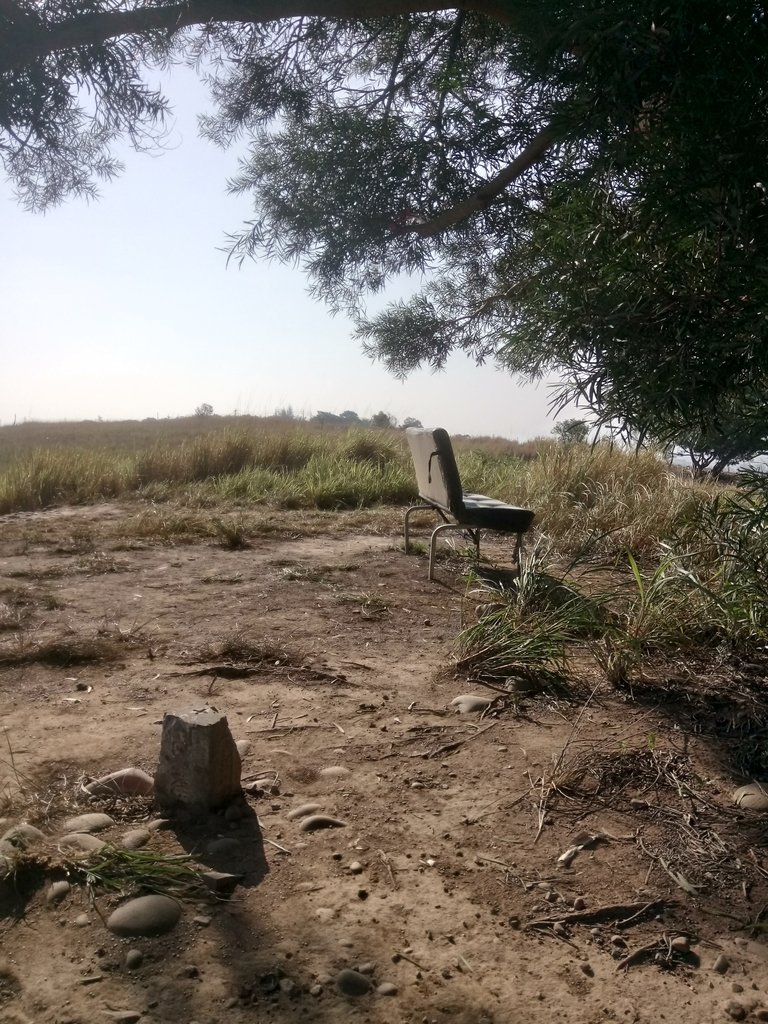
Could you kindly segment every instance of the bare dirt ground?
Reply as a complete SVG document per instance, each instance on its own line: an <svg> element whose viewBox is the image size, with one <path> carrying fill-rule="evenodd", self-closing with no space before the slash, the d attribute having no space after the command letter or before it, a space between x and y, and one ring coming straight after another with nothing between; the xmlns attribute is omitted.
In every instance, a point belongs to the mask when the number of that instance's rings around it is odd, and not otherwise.
<svg viewBox="0 0 768 1024"><path fill-rule="evenodd" d="M206 539L187 544L135 538L138 506L109 506L6 517L0 542L0 742L0 831L27 820L47 833L46 859L5 887L0 907L0 1021L15 1024L83 1024L101 1020L159 1022L348 1021L480 1024L515 1022L700 1022L768 1018L768 820L732 806L734 749L746 740L738 714L761 673L749 666L696 694L692 679L620 693L582 681L568 692L529 693L500 701L486 714L454 714L450 701L464 692L497 695L454 674L453 640L473 606L452 563L441 564L441 584L428 583L425 558L404 556L394 513L267 515L247 549L230 552ZM242 776L277 779L274 794L248 796L251 818L232 822L217 814L183 834L173 828L153 833L148 850L193 854L198 864L244 874L232 897L184 905L180 924L164 938L120 939L103 922L122 897L77 886L58 904L45 900L51 881L68 875L58 844L63 818L81 810L106 809L117 822L103 837L118 845L126 832L156 816L146 800L90 804L78 791L81 780L131 765L155 771L163 712L207 706L226 712L235 739L250 741ZM286 813L308 800L347 823L341 828L304 834ZM333 981L345 966L369 971L373 990L358 998L340 994ZM598 839L559 868L558 857L586 834ZM205 851L219 837L237 840L225 855ZM130 948L144 954L139 967L125 965Z"/></svg>

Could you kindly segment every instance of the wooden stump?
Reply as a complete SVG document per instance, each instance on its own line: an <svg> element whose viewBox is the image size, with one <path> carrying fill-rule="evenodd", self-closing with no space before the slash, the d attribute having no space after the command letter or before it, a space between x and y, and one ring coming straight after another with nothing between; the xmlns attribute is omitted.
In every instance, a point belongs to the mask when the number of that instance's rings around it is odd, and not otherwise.
<svg viewBox="0 0 768 1024"><path fill-rule="evenodd" d="M221 807L241 795L241 759L234 740L230 732L226 716L216 711L202 711L168 712L164 715L159 763L155 778L155 792L160 809L164 812L180 815L200 814Z"/></svg>

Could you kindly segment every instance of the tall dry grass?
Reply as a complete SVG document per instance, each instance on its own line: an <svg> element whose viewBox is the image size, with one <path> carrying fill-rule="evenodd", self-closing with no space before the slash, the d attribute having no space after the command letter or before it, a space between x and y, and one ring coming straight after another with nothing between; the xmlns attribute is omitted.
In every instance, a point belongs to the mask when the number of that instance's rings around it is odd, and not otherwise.
<svg viewBox="0 0 768 1024"><path fill-rule="evenodd" d="M404 505L416 497L415 478L402 431L348 429L275 419L192 417L180 420L134 423L30 424L0 430L0 513L134 496L209 508L221 503L270 504L284 508L356 508L379 504ZM596 557L612 557L627 549L642 558L652 557L659 542L695 528L703 511L723 488L713 483L697 482L671 469L653 453L631 454L609 445L562 445L546 439L520 444L499 438L456 438L455 448L465 490L483 493L536 511L536 530L554 539L561 552L590 552Z"/></svg>

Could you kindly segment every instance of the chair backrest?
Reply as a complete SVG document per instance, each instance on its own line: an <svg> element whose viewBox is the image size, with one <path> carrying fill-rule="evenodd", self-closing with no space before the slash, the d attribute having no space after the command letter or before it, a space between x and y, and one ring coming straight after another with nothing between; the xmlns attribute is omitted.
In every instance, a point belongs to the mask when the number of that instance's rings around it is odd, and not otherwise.
<svg viewBox="0 0 768 1024"><path fill-rule="evenodd" d="M455 516L463 509L462 488L458 469L448 433L443 429L407 428L405 432L410 447L417 479L419 494L421 498L450 512Z"/></svg>

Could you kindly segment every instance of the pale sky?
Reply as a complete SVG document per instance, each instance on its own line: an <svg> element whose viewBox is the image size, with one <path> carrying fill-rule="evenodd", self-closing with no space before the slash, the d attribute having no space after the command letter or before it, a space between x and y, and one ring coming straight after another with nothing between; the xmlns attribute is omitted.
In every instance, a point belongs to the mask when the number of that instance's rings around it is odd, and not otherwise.
<svg viewBox="0 0 768 1024"><path fill-rule="evenodd" d="M0 273L4 312L1 329L0 421L118 419L188 415L201 403L209 403L217 413L267 415L289 404L298 414L353 409L364 418L382 409L401 419L411 416L453 432L523 438L550 433L554 422L548 413L549 388L524 386L492 366L478 368L463 355L454 356L444 373L419 372L400 383L362 353L345 318L335 317L308 296L301 270L260 262L226 266L225 237L249 217L248 199L226 196L225 182L236 170L236 151L222 152L197 137L196 117L206 98L190 72L176 70L165 87L175 109L166 151L158 155L124 153L125 174L103 188L98 202L71 201L43 215L31 215L19 207L7 182L0 183Z"/></svg>

